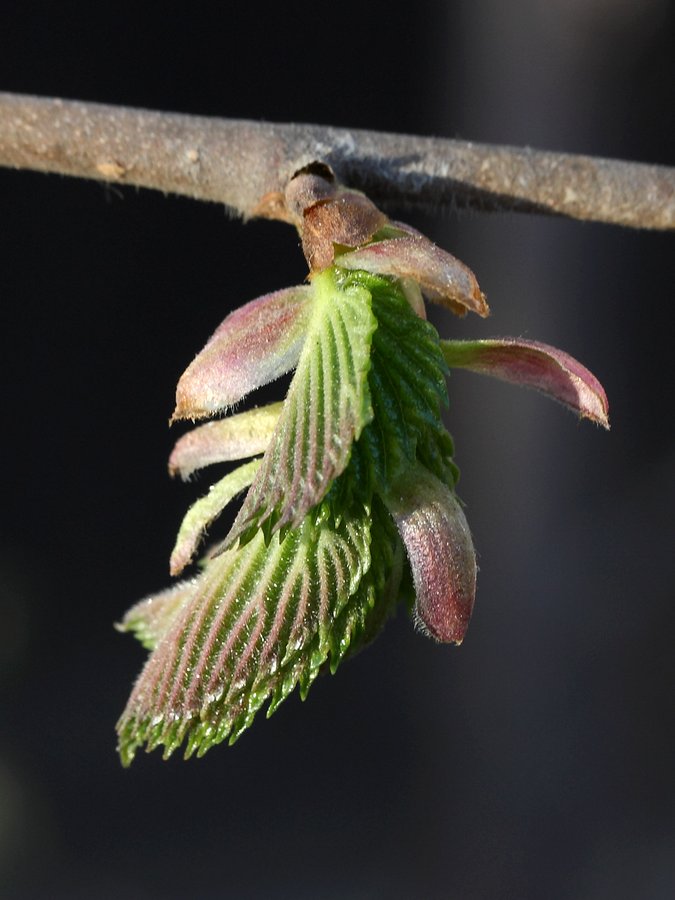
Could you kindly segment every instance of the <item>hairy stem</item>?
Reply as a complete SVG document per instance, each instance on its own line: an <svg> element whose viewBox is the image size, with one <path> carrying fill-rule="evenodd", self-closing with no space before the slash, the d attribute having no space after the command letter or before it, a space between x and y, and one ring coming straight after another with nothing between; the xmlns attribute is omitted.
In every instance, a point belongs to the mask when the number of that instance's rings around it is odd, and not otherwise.
<svg viewBox="0 0 675 900"><path fill-rule="evenodd" d="M435 208L452 206L545 213L640 228L675 229L675 168L451 140L306 125L277 124L212 118L0 93L0 165L128 184L225 204L235 213L247 217L254 215L263 196L280 190L300 167L319 160L330 165L341 182L366 192L376 201Z"/></svg>

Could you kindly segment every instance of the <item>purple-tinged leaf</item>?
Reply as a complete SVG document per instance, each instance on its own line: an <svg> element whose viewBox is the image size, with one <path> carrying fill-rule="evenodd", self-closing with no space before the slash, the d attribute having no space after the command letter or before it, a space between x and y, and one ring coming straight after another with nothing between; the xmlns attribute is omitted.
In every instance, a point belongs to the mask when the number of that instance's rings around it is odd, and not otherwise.
<svg viewBox="0 0 675 900"><path fill-rule="evenodd" d="M419 464L395 485L385 502L397 526L407 552L416 593L415 610L416 623L423 631L439 641L461 643L467 630L475 599L477 569L474 548L468 525L458 500L449 488Z"/></svg>
<svg viewBox="0 0 675 900"><path fill-rule="evenodd" d="M592 373L570 355L546 344L522 339L505 338L474 341L441 341L441 346L447 365L492 376L517 385L533 388L562 403L583 418L587 418L609 429L608 400L602 385Z"/></svg>
<svg viewBox="0 0 675 900"><path fill-rule="evenodd" d="M169 471L172 476L179 474L185 481L197 470L212 464L247 458L265 452L283 405L281 401L204 424L188 432L177 441L169 460Z"/></svg>
<svg viewBox="0 0 675 900"><path fill-rule="evenodd" d="M239 467L211 486L208 493L193 504L183 519L170 561L170 573L174 576L179 574L192 559L203 533L237 494L250 485L261 461L256 459Z"/></svg>
<svg viewBox="0 0 675 900"><path fill-rule="evenodd" d="M252 301L231 313L222 323L182 376L178 384L173 420L189 418L195 419L226 410L253 390L287 373L296 366L303 343L311 306L312 288L307 284L277 291Z"/></svg>
<svg viewBox="0 0 675 900"><path fill-rule="evenodd" d="M375 242L359 249L341 254L336 259L336 265L352 270L361 269L375 274L415 280L430 299L448 307L456 314L461 316L470 310L483 317L489 315L489 309L474 274L467 266L420 234L411 230L407 236L390 238Z"/></svg>

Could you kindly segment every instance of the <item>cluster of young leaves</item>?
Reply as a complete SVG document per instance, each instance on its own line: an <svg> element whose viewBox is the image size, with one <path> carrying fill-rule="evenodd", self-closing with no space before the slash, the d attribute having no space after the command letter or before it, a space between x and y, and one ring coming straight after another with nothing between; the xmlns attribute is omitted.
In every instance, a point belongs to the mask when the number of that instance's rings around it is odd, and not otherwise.
<svg viewBox="0 0 675 900"><path fill-rule="evenodd" d="M335 668L377 634L403 594L420 628L438 641L462 642L475 598L476 561L468 525L454 491L457 477L452 441L442 421L449 365L470 368L540 389L584 415L606 424L606 397L594 377L569 356L544 345L510 340L475 342L441 341L425 316L422 292L460 312L470 309L487 315L486 303L470 270L407 226L389 222L364 196L336 187L325 173L308 171L291 181L283 201L290 220L299 228L310 269L309 283L255 300L228 316L179 381L175 418L196 418L226 412L253 389L295 369L285 401L209 422L178 440L169 468L185 477L212 463L251 458L221 479L185 516L171 559L171 573L178 576L191 561L205 532L237 495L248 490L228 535L205 555L197 574L140 602L127 613L119 628L134 633L151 652L118 725L120 757L128 765L140 746L163 746L165 757L185 743L185 755L201 754L224 739L235 741L266 702L269 716L297 685L303 698L320 671Z"/></svg>
<svg viewBox="0 0 675 900"><path fill-rule="evenodd" d="M373 636L396 605L403 558L402 542L385 507L398 480L417 480L424 465L426 477L454 485L453 446L439 415L447 401L445 383L446 365L435 329L414 313L399 286L379 276L330 267L313 280L314 299L296 372L264 457L232 472L189 512L174 555L186 562L202 529L247 481L252 485L227 539L212 553L203 573L162 594L145 600L127 613L122 626L136 633L154 653L134 691L120 728L120 750L127 763L140 744L163 745L168 755L187 738L187 755L199 754L228 736L236 740L269 696L269 715L297 684L303 697L325 663L334 671L343 658Z"/></svg>

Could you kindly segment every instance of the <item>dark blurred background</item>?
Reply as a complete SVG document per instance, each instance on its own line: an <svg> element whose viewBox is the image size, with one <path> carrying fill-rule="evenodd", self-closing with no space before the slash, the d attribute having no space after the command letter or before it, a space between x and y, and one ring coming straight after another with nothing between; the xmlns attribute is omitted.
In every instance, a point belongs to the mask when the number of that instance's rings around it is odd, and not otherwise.
<svg viewBox="0 0 675 900"><path fill-rule="evenodd" d="M305 705L292 697L268 723L261 718L234 748L218 747L199 762L143 755L125 772L115 756L114 724L146 654L111 626L137 598L168 583L168 557L183 511L208 485L170 483L164 466L175 437L167 428L177 377L229 310L264 292L302 280L305 269L293 231L275 223L239 224L214 205L51 176L0 170L0 377L3 412L0 565L0 896L10 898L468 898L669 898L675 895L674 553L675 445L673 430L672 321L675 238L552 219L506 215L391 212L412 222L473 267L491 301L492 319L461 322L434 312L441 333L460 336L521 335L559 345L581 359L603 381L610 399L612 431L606 434L535 395L460 372L451 378L449 423L462 473L460 487L480 555L479 598L467 639L460 650L427 642L401 613L369 650L314 686ZM162 5L62 3L15 4L3 14L0 89L211 115L319 123L448 136L675 164L675 9L669 0L468 0L409 4L187 4L177 13Z"/></svg>

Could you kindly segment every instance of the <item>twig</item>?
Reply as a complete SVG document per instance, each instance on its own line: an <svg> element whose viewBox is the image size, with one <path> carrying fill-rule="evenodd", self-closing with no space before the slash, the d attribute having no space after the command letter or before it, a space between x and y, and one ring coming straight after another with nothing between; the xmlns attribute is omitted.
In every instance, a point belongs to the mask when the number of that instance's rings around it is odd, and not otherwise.
<svg viewBox="0 0 675 900"><path fill-rule="evenodd" d="M0 165L45 171L143 187L223 203L244 217L253 215L262 196L282 189L292 174L307 163L320 160L329 164L343 183L367 192L376 201L429 207L456 206L546 213L635 227L667 230L675 228L675 168L451 140L306 125L275 124L154 112L95 104L0 93Z"/></svg>

